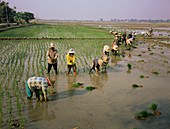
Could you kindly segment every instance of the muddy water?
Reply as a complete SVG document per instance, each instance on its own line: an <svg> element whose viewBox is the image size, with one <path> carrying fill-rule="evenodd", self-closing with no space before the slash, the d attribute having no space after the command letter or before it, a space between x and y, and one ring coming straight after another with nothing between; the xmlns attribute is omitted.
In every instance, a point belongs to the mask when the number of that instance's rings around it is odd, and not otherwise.
<svg viewBox="0 0 170 129"><path fill-rule="evenodd" d="M52 95L48 94L50 101L47 103L38 103L34 101L28 104L28 108L24 113L26 120L26 128L39 128L44 129L48 128L55 129L71 129L75 127L79 127L76 129L130 129L134 128L143 129L151 128L158 129L168 129L170 126L170 114L169 110L170 102L170 82L169 78L164 78L143 72L133 67L129 72L126 66L128 64L124 61L120 61L118 62L112 62L108 68L107 73L100 74L97 76L94 74L89 75L88 73L77 75L64 75L50 76L56 80L55 84L55 88L53 89L57 93ZM135 113L139 112L143 110L149 110L148 107L153 103L159 104L158 110L162 111L162 115L143 121L136 120L134 117ZM84 88L73 88L72 84L77 82L84 82ZM135 83L145 86L142 88L133 89L131 85ZM91 91L86 91L85 88L87 86L94 86L98 88ZM149 75L149 78L144 79L140 79L138 76L142 74L145 75Z"/></svg>

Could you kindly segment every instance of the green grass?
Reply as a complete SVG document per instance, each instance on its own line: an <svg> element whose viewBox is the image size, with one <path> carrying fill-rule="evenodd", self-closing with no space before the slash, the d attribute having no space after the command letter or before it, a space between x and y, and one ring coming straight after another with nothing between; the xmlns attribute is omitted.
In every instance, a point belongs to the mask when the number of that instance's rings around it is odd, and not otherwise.
<svg viewBox="0 0 170 129"><path fill-rule="evenodd" d="M4 31L0 33L0 37L11 37L11 38L15 37L21 38L25 37L36 38L112 38L112 35L110 35L106 32L108 31L103 29L102 30L100 29L88 26L84 26L76 25L78 26L66 25L32 25L27 27L17 28L13 29Z"/></svg>

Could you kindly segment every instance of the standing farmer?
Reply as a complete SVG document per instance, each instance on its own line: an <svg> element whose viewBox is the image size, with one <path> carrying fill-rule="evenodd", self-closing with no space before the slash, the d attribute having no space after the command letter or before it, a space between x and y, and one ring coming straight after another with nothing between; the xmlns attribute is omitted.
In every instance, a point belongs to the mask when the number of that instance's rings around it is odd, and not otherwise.
<svg viewBox="0 0 170 129"><path fill-rule="evenodd" d="M53 43L52 42L48 51L47 51L48 65L48 72L47 75L48 73L49 75L52 65L55 71L55 74L57 74L57 62L58 52L55 48Z"/></svg>
<svg viewBox="0 0 170 129"><path fill-rule="evenodd" d="M122 45L125 41L125 47L126 45L126 32L124 32L122 36Z"/></svg>
<svg viewBox="0 0 170 129"><path fill-rule="evenodd" d="M26 87L27 95L28 99L31 100L33 95L33 92L35 92L36 96L36 100L39 101L40 99L40 94L41 96L41 100L42 102L45 98L45 101L48 101L47 96L47 90L48 86L52 86L51 80L48 78L36 77L32 77L28 79L26 83Z"/></svg>
<svg viewBox="0 0 170 129"><path fill-rule="evenodd" d="M69 74L71 69L72 68L73 68L74 74L75 76L76 74L76 69L75 56L75 51L71 48L66 56L67 60L67 65L68 69L67 74Z"/></svg>

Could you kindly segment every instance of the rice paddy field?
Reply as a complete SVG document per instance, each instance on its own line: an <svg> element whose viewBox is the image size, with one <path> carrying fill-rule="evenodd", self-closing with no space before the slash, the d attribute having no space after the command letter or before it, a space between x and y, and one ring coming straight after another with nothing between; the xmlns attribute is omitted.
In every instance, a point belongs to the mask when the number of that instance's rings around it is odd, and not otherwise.
<svg viewBox="0 0 170 129"><path fill-rule="evenodd" d="M114 36L109 34L108 28L100 28L97 26L118 26L118 23L98 23L54 22L44 22L40 24L7 30L0 33L0 120L0 128L25 128L44 129L48 128L53 129L151 129L169 129L170 125L170 96L170 45L161 41L167 41L167 37L155 39L138 38L130 48L123 45L119 48L119 56L115 57L110 54L110 59L107 68L107 72L99 72L98 76L94 73L88 74L93 59L101 57L104 45L111 46ZM55 81L54 88L50 87L48 89L55 91L55 94L48 93L49 102L36 102L34 94L32 102L27 102L26 86L26 82L31 76L49 77ZM52 41L59 53L58 62L58 74L54 75L54 71L52 68L50 75L47 75L47 60L46 53ZM72 74L66 75L67 69L66 55L71 47L75 50L77 70L77 75ZM158 104L158 110L163 114L159 115L155 115L144 120L139 120L135 119L136 113L146 110L152 112L148 107L153 103ZM82 88L72 87L72 85L79 82L84 84ZM168 28L170 25L158 24L152 26ZM91 92L85 89L90 86L96 87ZM131 29L132 25L125 23L121 27L127 26ZM141 85L141 87L133 87L132 84ZM143 27L142 22L137 25ZM165 28L165 33L168 33ZM150 26L150 24L144 26Z"/></svg>

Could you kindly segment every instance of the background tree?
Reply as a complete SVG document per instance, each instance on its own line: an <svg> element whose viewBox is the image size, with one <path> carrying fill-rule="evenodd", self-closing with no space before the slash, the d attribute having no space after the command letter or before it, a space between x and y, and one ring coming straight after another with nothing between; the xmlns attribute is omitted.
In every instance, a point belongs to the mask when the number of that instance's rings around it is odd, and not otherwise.
<svg viewBox="0 0 170 129"><path fill-rule="evenodd" d="M23 12L25 13L21 12L17 12L17 14L15 10L16 8L15 6L14 9L11 8L7 5L10 3L6 2L0 0L0 23L10 23L17 22L15 23L20 24L24 23L24 21L27 23L29 23L29 20L35 19L34 16L34 14L29 12Z"/></svg>

